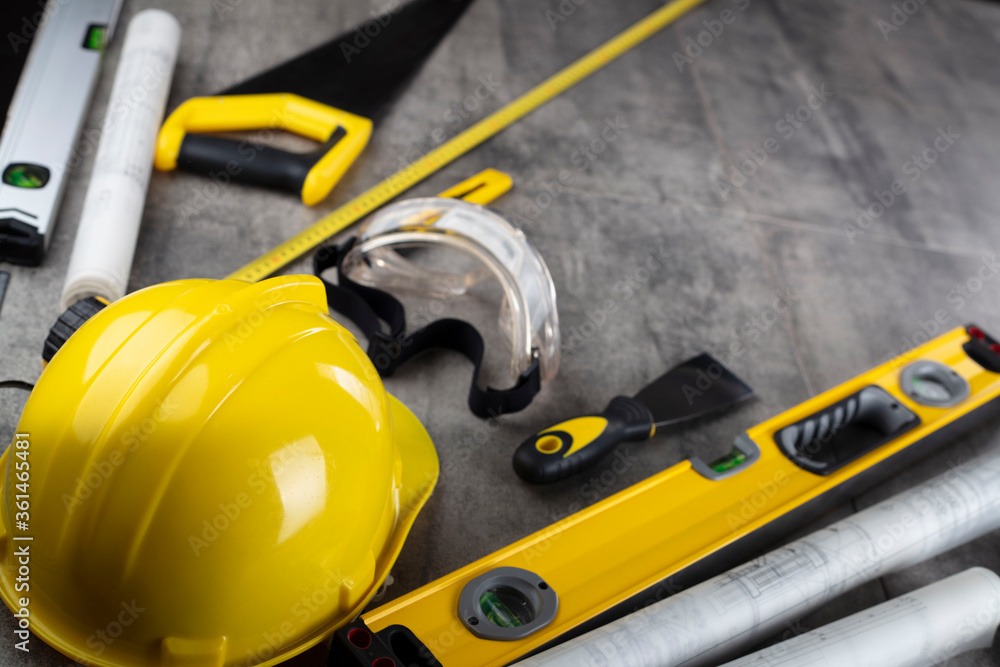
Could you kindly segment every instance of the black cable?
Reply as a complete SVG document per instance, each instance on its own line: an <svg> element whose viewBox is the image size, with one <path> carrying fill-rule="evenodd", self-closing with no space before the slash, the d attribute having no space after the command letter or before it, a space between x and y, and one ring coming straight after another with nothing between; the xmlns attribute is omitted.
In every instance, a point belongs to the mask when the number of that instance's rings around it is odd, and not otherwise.
<svg viewBox="0 0 1000 667"><path fill-rule="evenodd" d="M0 389L5 388L13 388L20 389L31 392L35 386L32 384L27 382L16 380L6 380L4 381L0 381Z"/></svg>

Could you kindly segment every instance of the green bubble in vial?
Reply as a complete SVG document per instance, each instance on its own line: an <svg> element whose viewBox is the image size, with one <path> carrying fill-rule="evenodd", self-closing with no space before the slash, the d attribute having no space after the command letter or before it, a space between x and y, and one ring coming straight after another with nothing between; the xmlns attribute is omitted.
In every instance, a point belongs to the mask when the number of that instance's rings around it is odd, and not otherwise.
<svg viewBox="0 0 1000 667"><path fill-rule="evenodd" d="M710 466L712 470L718 473L726 472L741 465L747 458L745 454L737 450L735 450L729 454L712 462Z"/></svg>
<svg viewBox="0 0 1000 667"><path fill-rule="evenodd" d="M87 33L85 41L85 48L99 51L104 50L106 29L104 26L91 26Z"/></svg>
<svg viewBox="0 0 1000 667"><path fill-rule="evenodd" d="M518 627L524 625L514 612L507 607L493 591L487 591L480 597L480 605L483 612L490 621L496 626L505 628Z"/></svg>
<svg viewBox="0 0 1000 667"><path fill-rule="evenodd" d="M16 187L32 189L36 189L43 186L44 182L40 175L30 168L24 167L16 167L9 170L5 175L4 181L8 184Z"/></svg>

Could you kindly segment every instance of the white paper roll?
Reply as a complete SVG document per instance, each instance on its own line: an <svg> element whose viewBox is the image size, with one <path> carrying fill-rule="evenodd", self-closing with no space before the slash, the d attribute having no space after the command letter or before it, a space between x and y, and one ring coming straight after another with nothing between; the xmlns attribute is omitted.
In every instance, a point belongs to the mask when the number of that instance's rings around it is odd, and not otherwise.
<svg viewBox="0 0 1000 667"><path fill-rule="evenodd" d="M602 667L610 664L619 667L698 667L722 663L777 632L787 623L805 615L843 593L873 579L920 562L1000 528L1000 452L984 456L736 568L646 608L519 663L519 667Z"/></svg>
<svg viewBox="0 0 1000 667"><path fill-rule="evenodd" d="M986 568L972 568L961 573L799 636L726 664L721 667L844 667L931 667L967 651L991 647L1000 619L1000 577Z"/></svg>
<svg viewBox="0 0 1000 667"><path fill-rule="evenodd" d="M154 156L158 130L161 123L179 47L181 28L175 17L163 10L149 9L138 13L128 26L110 97L107 114L100 130L100 139L62 294L62 307L66 308L81 298L97 296L113 301L124 295L131 269Z"/></svg>

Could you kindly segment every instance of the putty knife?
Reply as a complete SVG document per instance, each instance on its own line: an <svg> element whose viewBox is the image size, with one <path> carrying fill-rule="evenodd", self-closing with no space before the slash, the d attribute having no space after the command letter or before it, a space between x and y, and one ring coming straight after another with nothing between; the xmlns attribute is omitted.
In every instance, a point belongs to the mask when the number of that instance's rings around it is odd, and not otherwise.
<svg viewBox="0 0 1000 667"><path fill-rule="evenodd" d="M538 432L519 446L513 460L515 471L525 481L538 484L564 479L594 464L621 442L640 442L651 438L659 427L692 419L730 406L753 396L753 390L742 380L707 353L703 353L671 369L648 385L633 397L616 396L600 414L577 417Z"/></svg>

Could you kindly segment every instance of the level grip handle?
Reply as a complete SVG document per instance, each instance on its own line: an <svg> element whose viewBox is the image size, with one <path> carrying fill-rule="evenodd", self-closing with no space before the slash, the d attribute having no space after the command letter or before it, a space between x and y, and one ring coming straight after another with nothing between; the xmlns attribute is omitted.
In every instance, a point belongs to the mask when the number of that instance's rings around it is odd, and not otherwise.
<svg viewBox="0 0 1000 667"><path fill-rule="evenodd" d="M330 148L345 135L341 129L319 152L295 153L270 146L250 143L246 141L204 134L187 134L182 141L177 161L180 168L214 178L224 183L236 182L273 188L300 194L310 171Z"/></svg>
<svg viewBox="0 0 1000 667"><path fill-rule="evenodd" d="M896 438L920 423L920 417L880 386L871 385L799 421L782 428L775 433L775 440L783 452L801 468L819 474L828 475L854 460Z"/></svg>
<svg viewBox="0 0 1000 667"><path fill-rule="evenodd" d="M548 483L567 478L594 464L621 442L641 442L651 437L655 429L653 415L643 403L627 396L616 396L600 414L580 417L566 421L536 433L521 444L515 453L513 465L517 475L526 481L537 484Z"/></svg>

